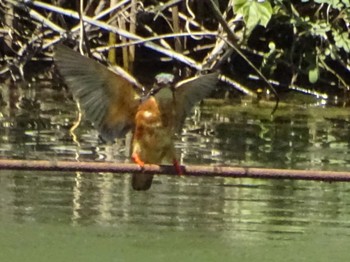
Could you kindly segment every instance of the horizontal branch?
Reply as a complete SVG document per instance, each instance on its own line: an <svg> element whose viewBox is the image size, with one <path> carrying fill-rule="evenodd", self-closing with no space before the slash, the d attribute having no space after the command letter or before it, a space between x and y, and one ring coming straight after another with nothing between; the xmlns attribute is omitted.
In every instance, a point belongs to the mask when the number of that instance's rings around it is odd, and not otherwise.
<svg viewBox="0 0 350 262"><path fill-rule="evenodd" d="M28 160L18 160L0 159L0 170L51 171L65 171L100 172L123 173L146 173L168 175L176 175L177 173L174 167L170 165L146 165L142 168L134 164L102 162L84 162L62 161ZM276 179L310 180L323 181L350 181L350 172L325 171L307 170L278 169L238 167L208 166L182 166L183 174L190 176L222 177L243 178Z"/></svg>

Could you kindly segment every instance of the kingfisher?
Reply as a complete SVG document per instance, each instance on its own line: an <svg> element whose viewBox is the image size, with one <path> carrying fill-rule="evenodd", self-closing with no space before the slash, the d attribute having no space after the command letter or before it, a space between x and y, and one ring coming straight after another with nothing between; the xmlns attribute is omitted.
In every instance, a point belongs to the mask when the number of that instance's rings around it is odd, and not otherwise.
<svg viewBox="0 0 350 262"><path fill-rule="evenodd" d="M190 78L172 85L173 77L169 74L161 74L155 77L158 85L146 94L137 88L137 82L131 80L127 77L92 59L82 55L74 50L59 43L55 49L54 60L58 68L74 98L79 101L81 107L85 113L86 118L94 124L103 140L110 141L125 137L128 132L132 130L131 150L130 155L132 160L141 167L147 164L173 164L178 174L182 174L180 166L177 160L174 145L175 134L181 132L184 121L194 105L206 97L215 89L218 78L218 73L211 73L197 77ZM153 174L138 173L132 175L132 187L136 190L147 190L152 186Z"/></svg>

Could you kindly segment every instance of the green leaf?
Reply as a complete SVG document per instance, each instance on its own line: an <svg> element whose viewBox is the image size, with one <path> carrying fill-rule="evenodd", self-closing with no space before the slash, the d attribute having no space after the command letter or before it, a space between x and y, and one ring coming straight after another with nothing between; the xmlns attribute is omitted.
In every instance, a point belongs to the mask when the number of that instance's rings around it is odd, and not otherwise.
<svg viewBox="0 0 350 262"><path fill-rule="evenodd" d="M319 69L317 65L312 65L314 66L309 67L308 78L309 76L309 82L313 84L317 82L319 77Z"/></svg>
<svg viewBox="0 0 350 262"><path fill-rule="evenodd" d="M235 1L234 2L234 11L237 13L242 15L244 20L246 24L247 30L249 33L254 29L256 25L261 25L265 27L266 27L271 18L273 11L273 10L269 1L265 0L266 1L248 0L237 0Z"/></svg>
<svg viewBox="0 0 350 262"><path fill-rule="evenodd" d="M332 31L331 25L330 24L325 22L326 21L318 21L315 23L310 23L312 26L310 30L310 32L312 35L326 39L327 39L327 33L331 31Z"/></svg>
<svg viewBox="0 0 350 262"><path fill-rule="evenodd" d="M234 10L236 13L240 13L240 9L242 9L245 5L249 4L248 5L250 4L247 2L251 2L248 0L238 0L234 1L234 7L233 5Z"/></svg>
<svg viewBox="0 0 350 262"><path fill-rule="evenodd" d="M347 0L314 0L315 3L322 4L327 4L331 6L332 8L340 10L345 8L343 7L349 7L349 1Z"/></svg>
<svg viewBox="0 0 350 262"><path fill-rule="evenodd" d="M340 33L336 31L333 31L332 33L333 35L336 47L341 48L343 48L345 52L350 53L350 43L349 34L346 32Z"/></svg>

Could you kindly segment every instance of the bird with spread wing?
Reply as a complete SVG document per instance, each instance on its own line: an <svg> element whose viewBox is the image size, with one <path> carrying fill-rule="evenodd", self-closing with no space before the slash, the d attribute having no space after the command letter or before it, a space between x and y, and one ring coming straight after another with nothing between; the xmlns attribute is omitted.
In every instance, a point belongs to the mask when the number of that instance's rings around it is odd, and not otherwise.
<svg viewBox="0 0 350 262"><path fill-rule="evenodd" d="M131 157L133 161L142 167L146 164L162 164L173 163L178 173L181 174L181 170L177 160L174 145L174 134L181 132L183 122L193 106L211 93L215 88L218 78L218 72L188 79L180 82L175 85L171 84L169 78L160 77L158 81L160 86L144 96L137 91L134 83L125 77L116 73L105 66L90 58L83 56L77 52L63 45L59 44L56 48L54 58L55 62L69 89L78 101L86 116L98 130L102 138L107 141L113 141L117 138L123 138L129 130L133 130L133 135L131 149ZM136 190L147 190L152 186L153 174L132 174L132 187Z"/></svg>

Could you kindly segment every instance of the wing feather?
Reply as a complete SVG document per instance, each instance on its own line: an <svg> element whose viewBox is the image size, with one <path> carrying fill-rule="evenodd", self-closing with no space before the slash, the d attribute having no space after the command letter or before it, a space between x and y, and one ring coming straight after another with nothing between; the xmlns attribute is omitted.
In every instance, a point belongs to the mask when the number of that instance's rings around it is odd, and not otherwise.
<svg viewBox="0 0 350 262"><path fill-rule="evenodd" d="M132 83L121 76L113 72L106 67L90 58L83 56L71 49L62 45L58 45L55 51L54 59L57 66L66 83L73 95L80 103L82 108L85 112L86 116L96 127L99 131L102 137L106 140L112 140L117 137L122 137L133 125L137 107L139 104L139 97L134 88Z"/></svg>
<svg viewBox="0 0 350 262"><path fill-rule="evenodd" d="M176 132L181 132L182 127L185 119L187 115L191 112L191 110L194 105L210 95L211 92L216 88L216 84L218 80L219 73L211 73L206 75L191 78L178 83L175 87L176 114Z"/></svg>

